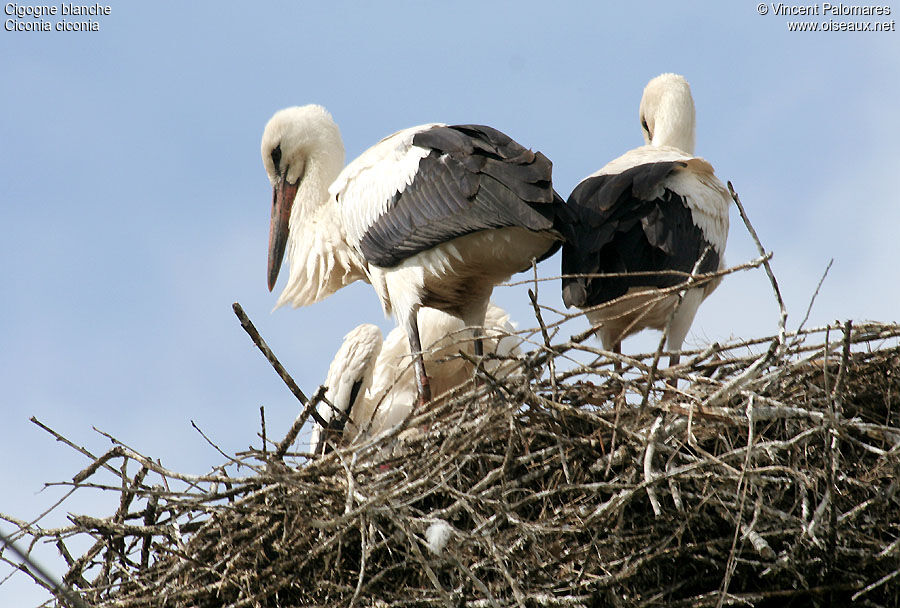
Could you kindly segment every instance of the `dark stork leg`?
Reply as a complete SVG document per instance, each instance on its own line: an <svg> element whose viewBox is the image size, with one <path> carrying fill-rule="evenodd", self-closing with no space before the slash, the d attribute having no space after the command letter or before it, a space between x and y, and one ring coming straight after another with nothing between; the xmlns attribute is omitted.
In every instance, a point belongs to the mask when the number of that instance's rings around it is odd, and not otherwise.
<svg viewBox="0 0 900 608"><path fill-rule="evenodd" d="M482 374L478 373L483 370L484 343L484 327L489 297L488 293L483 300L477 298L459 311L459 316L465 325L472 328L473 334L473 347L476 364L474 380L475 387L482 385Z"/></svg>
<svg viewBox="0 0 900 608"><path fill-rule="evenodd" d="M339 443L342 436L345 424L345 419L341 417L337 417L331 419L326 427L324 427L322 435L313 453L317 455L325 455L333 451L335 445Z"/></svg>
<svg viewBox="0 0 900 608"><path fill-rule="evenodd" d="M624 402L625 396L625 382L618 379L610 379L610 385L616 393L615 402L618 409ZM617 376L621 378L624 368L624 364L618 359L614 359L614 371ZM617 355L621 355L621 342L617 341L612 347L612 352Z"/></svg>
<svg viewBox="0 0 900 608"><path fill-rule="evenodd" d="M614 370L617 374L621 375L623 367L621 361L618 359L614 359ZM612 352L617 355L621 355L621 342L616 342L612 348Z"/></svg>
<svg viewBox="0 0 900 608"><path fill-rule="evenodd" d="M421 343L417 321L417 312L415 309L406 320L405 327L408 336L411 354L414 358L414 366L418 396L416 407L421 407L432 400L431 392L429 380L426 373Z"/></svg>
<svg viewBox="0 0 900 608"><path fill-rule="evenodd" d="M478 372L483 371L483 358L484 354L483 335L484 335L483 328L476 326L473 330L474 338L473 346L476 362L476 373L474 377L474 384L477 388L483 384L482 377Z"/></svg>

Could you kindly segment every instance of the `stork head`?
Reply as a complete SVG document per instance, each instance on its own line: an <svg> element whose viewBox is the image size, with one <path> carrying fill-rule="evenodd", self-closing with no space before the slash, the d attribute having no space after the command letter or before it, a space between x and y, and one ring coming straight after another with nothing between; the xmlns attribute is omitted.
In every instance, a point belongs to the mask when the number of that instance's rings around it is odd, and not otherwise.
<svg viewBox="0 0 900 608"><path fill-rule="evenodd" d="M693 155L695 138L695 108L689 85L683 76L670 73L665 73L652 79L645 87L640 105L639 117L645 143L656 146L671 146Z"/></svg>
<svg viewBox="0 0 900 608"><path fill-rule="evenodd" d="M327 198L327 188L341 170L344 160L344 149L339 130L329 113L320 105L307 105L300 107L293 107L277 111L265 126L261 146L261 152L263 163L273 188L268 257L268 289L272 290L277 279L283 258L292 222L299 221L303 214L303 205L319 205ZM301 200L299 204L295 205L295 200Z"/></svg>

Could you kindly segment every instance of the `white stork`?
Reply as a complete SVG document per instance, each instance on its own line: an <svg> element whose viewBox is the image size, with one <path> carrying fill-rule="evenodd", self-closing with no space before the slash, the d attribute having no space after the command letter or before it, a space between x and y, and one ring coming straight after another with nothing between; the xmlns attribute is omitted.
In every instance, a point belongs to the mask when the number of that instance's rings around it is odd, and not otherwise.
<svg viewBox="0 0 900 608"><path fill-rule="evenodd" d="M408 338L402 328L396 327L383 342L381 330L373 324L363 324L349 331L329 368L325 383L327 399L338 411L323 403L316 408L320 418L327 424L326 429L316 423L310 439L310 453L319 454L326 452L326 436L344 434L350 441L358 435L371 436L395 426L409 414L417 398L416 384L410 365L410 351ZM471 378L473 370L470 364L456 353L461 350L472 352L468 341L461 342L461 333L465 326L459 318L431 308L422 308L417 315L432 388L439 395L461 385ZM515 330L504 310L489 302L484 323L486 351L503 357L518 356L520 339L512 335ZM502 361L490 360L484 364L489 372L496 373Z"/></svg>
<svg viewBox="0 0 900 608"><path fill-rule="evenodd" d="M692 272L699 259L698 271L702 273L724 268L724 254L729 224L730 195L706 160L693 156L695 136L695 109L689 85L681 75L663 74L651 80L643 91L639 115L646 145L628 151L579 183L568 199L568 208L574 219L569 223L562 255L563 275L668 271ZM614 304L586 310L586 316L597 329L605 349L619 352L622 339L646 328L664 330L677 303L677 294L661 298L654 290L682 283L685 277L671 274L562 279L563 303L582 308L596 307L631 293ZM667 341L671 367L679 362L678 353L701 302L717 287L719 280L688 290L672 320Z"/></svg>
<svg viewBox="0 0 900 608"><path fill-rule="evenodd" d="M402 130L379 141L342 170L344 150L339 130L328 112L320 106L310 105L279 110L265 127L261 148L263 162L274 189L269 243L268 286L273 289L287 244L291 273L277 304L310 305L359 278L373 284L386 314L394 314L407 333L415 361L419 404L430 400L431 392L424 365L416 314L421 306L443 310L475 328L478 337L493 286L557 250L562 239L557 229L557 212L565 204L551 186L551 162L539 152L531 152L497 130L485 126L429 124ZM476 338L475 355L483 354Z"/></svg>

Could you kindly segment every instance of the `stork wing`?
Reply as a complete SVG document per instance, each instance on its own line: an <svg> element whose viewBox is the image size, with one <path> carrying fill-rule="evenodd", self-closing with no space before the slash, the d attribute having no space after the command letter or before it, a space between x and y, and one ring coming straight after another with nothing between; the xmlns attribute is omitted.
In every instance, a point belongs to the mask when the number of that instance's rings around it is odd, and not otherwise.
<svg viewBox="0 0 900 608"><path fill-rule="evenodd" d="M687 197L692 194L675 192L666 181L687 167L687 162L673 161L642 164L616 174L597 175L583 180L570 195L567 206L572 219L565 231L567 242L563 245L562 268L563 275L671 271L690 272L700 257L706 252L698 272L709 272L718 268L721 252L712 246L701 228L695 223ZM680 275L660 273L625 277L563 278L563 300L567 306L587 307L597 305L625 294L630 287L667 287L685 280Z"/></svg>
<svg viewBox="0 0 900 608"><path fill-rule="evenodd" d="M423 154L409 185L394 194L382 213L367 226L359 242L362 253L369 263L383 267L392 267L411 256L457 237L483 230L510 227L521 227L534 231L554 230L558 209L565 204L553 190L551 180L552 164L543 154L526 149L501 132L486 126L462 125L458 126L434 126L414 134L412 145L422 150Z"/></svg>
<svg viewBox="0 0 900 608"><path fill-rule="evenodd" d="M325 383L327 400L319 403L316 417L317 424L313 427L310 440L310 453L319 454L326 452L326 439L340 438L346 422L359 402L367 377L371 377L372 368L382 347L382 334L379 328L371 324L362 324L348 333L330 365Z"/></svg>

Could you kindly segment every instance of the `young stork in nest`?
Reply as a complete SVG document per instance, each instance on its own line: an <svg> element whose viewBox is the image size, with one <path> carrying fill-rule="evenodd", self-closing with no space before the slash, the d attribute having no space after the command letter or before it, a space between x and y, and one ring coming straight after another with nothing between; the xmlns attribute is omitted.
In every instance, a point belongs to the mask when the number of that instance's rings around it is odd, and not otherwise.
<svg viewBox="0 0 900 608"><path fill-rule="evenodd" d="M730 195L707 161L694 156L695 110L689 84L681 75L663 74L651 80L643 91L639 114L645 145L628 151L579 183L567 201L573 220L569 226L562 254L562 274L643 273L638 275L591 278L565 278L561 281L564 304L583 308L606 349L619 353L621 340L646 328L665 330L672 316L667 342L671 366L678 365L680 349L701 302L717 287L719 280L687 290L679 307L677 293L661 298L655 289L669 287L685 281L685 276L674 273L652 274L658 271L709 272L724 268L724 254L729 225ZM608 306L599 305L621 298Z"/></svg>
<svg viewBox="0 0 900 608"><path fill-rule="evenodd" d="M402 328L396 327L383 341L381 329L371 324L362 324L348 333L330 365L325 383L327 399L334 408L322 402L317 409L319 416L328 426L314 425L310 441L309 453L322 454L328 451L326 442L337 443L344 437L350 442L358 436L368 437L389 429L402 421L411 411L417 397L416 383L410 365L409 341ZM459 318L431 308L422 308L418 315L421 341L425 347L424 357L429 366L429 379L436 396L460 386L472 378L473 370L468 361L457 354L461 350L473 353L463 332L465 326ZM495 353L501 357L518 356L520 339L516 337L507 312L489 302L484 323L486 353ZM490 360L485 363L486 370L495 374L503 361Z"/></svg>
<svg viewBox="0 0 900 608"><path fill-rule="evenodd" d="M344 150L339 130L329 113L322 106L311 105L278 111L266 125L261 144L262 159L274 190L269 241L268 286L274 288L286 247L291 271L277 305L305 306L318 301L344 286L359 279L372 283L386 314L393 314L406 332L415 361L418 404L431 400L431 391L424 364L416 311L429 306L453 315L480 334L493 286L554 252L560 245L557 215L564 203L551 187L551 162L539 152L532 152L495 129L486 126L429 124L405 129L383 139L342 169ZM482 355L480 340L475 340L475 354Z"/></svg>

